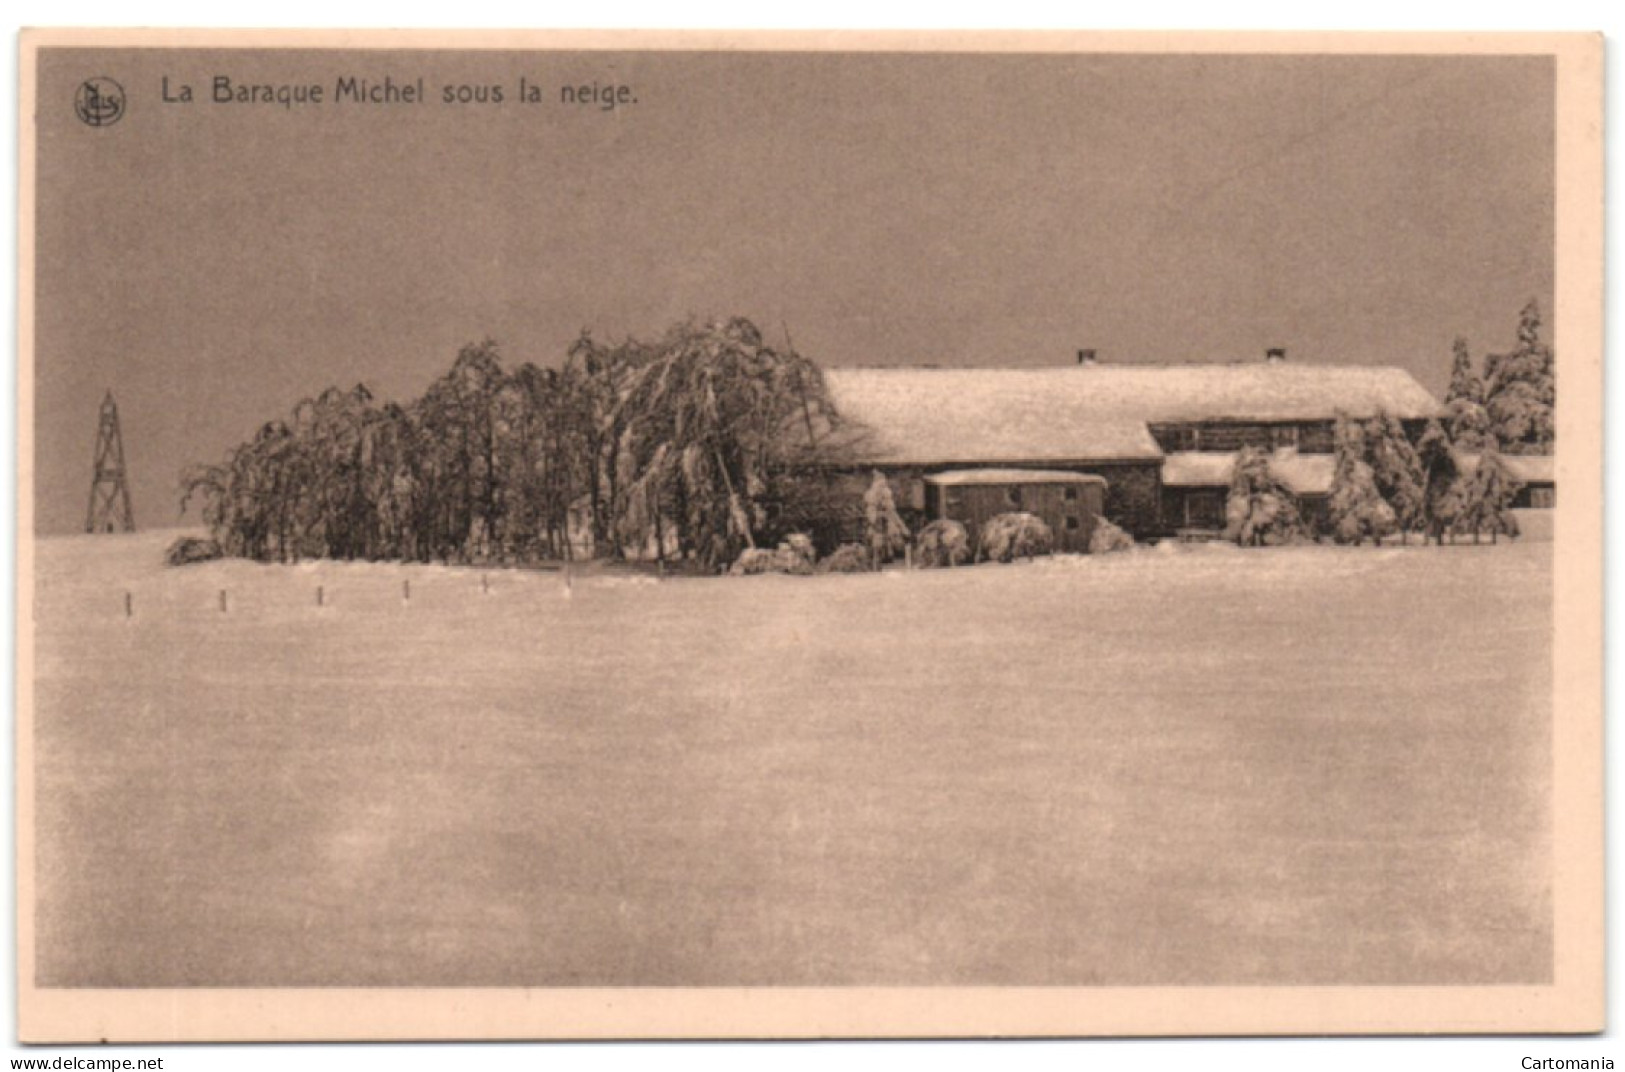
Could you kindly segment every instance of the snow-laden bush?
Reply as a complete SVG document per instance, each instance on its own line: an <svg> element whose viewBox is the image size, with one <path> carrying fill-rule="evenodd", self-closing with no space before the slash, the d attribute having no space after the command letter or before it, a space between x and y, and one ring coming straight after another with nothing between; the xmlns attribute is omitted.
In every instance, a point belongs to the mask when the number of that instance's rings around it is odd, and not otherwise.
<svg viewBox="0 0 1625 1072"><path fill-rule="evenodd" d="M743 551L729 570L730 575L737 576L776 573L796 575L811 575L814 571L813 564L802 555L782 545L777 549L748 548Z"/></svg>
<svg viewBox="0 0 1625 1072"><path fill-rule="evenodd" d="M1013 512L994 516L981 527L980 557L991 561L1010 562L1019 557L1028 557L1051 554L1053 547L1053 533L1047 523L1035 515L1024 512Z"/></svg>
<svg viewBox="0 0 1625 1072"><path fill-rule="evenodd" d="M921 528L916 544L916 563L921 568L955 567L971 562L974 556L970 539L964 524L947 518L930 522Z"/></svg>
<svg viewBox="0 0 1625 1072"><path fill-rule="evenodd" d="M809 575L813 573L816 556L815 548L810 538L803 534L797 533L790 535L774 549L750 548L742 552L729 571L733 575L748 575L768 573L780 573L796 575Z"/></svg>
<svg viewBox="0 0 1625 1072"><path fill-rule="evenodd" d="M860 544L850 543L842 545L818 563L818 572L831 573L854 573L867 572L873 569L872 560L869 550Z"/></svg>
<svg viewBox="0 0 1625 1072"><path fill-rule="evenodd" d="M1087 547L1090 554L1099 554L1133 550L1135 545L1131 536L1118 526L1104 518L1098 518Z"/></svg>
<svg viewBox="0 0 1625 1072"><path fill-rule="evenodd" d="M817 555L813 540L807 535L799 532L790 534L778 545L778 550L792 553L802 558L810 565L815 562Z"/></svg>
<svg viewBox="0 0 1625 1072"><path fill-rule="evenodd" d="M165 561L168 566L181 566L214 560L223 557L223 550L219 542L213 539L193 537L180 537L171 544L165 555Z"/></svg>

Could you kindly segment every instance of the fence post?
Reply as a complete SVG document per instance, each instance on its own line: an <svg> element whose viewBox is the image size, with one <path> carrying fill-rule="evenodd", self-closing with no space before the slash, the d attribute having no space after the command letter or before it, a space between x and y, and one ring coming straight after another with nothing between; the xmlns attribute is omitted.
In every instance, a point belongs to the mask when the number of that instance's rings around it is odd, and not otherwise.
<svg viewBox="0 0 1625 1072"><path fill-rule="evenodd" d="M225 589L219 589L219 609L221 613L226 613L228 609L227 597L227 593Z"/></svg>
<svg viewBox="0 0 1625 1072"><path fill-rule="evenodd" d="M322 585L318 585L316 592L316 602L319 607L324 605L324 588Z"/></svg>
<svg viewBox="0 0 1625 1072"><path fill-rule="evenodd" d="M403 600L409 602L411 598L410 581L409 579L403 579Z"/></svg>
<svg viewBox="0 0 1625 1072"><path fill-rule="evenodd" d="M124 595L124 607L127 619L133 617L133 597L131 591L126 591Z"/></svg>

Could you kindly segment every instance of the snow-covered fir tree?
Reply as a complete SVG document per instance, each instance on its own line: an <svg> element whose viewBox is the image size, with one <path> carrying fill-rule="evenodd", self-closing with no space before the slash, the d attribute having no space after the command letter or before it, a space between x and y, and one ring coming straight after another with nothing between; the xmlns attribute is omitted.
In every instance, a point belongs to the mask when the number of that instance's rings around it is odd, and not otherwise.
<svg viewBox="0 0 1625 1072"><path fill-rule="evenodd" d="M1445 401L1444 427L1451 441L1463 449L1480 450L1494 441L1489 413L1484 404L1484 384L1475 373L1467 339L1458 336L1454 341L1451 379Z"/></svg>
<svg viewBox="0 0 1625 1072"><path fill-rule="evenodd" d="M1390 415L1383 413L1366 424L1365 432L1366 454L1379 493L1393 510L1402 541L1406 542L1409 533L1423 526L1425 515L1424 479L1420 457L1410 441L1401 422Z"/></svg>
<svg viewBox="0 0 1625 1072"><path fill-rule="evenodd" d="M864 496L866 538L873 562L880 563L890 561L903 553L908 544L909 530L896 508L890 485L883 473L877 470Z"/></svg>
<svg viewBox="0 0 1625 1072"><path fill-rule="evenodd" d="M1484 405L1495 441L1503 452L1515 454L1539 454L1552 452L1555 438L1553 414L1555 399L1554 351L1540 339L1541 317L1538 303L1532 299L1520 313L1517 348L1510 353L1490 356L1486 359Z"/></svg>
<svg viewBox="0 0 1625 1072"><path fill-rule="evenodd" d="M1227 501L1225 538L1244 546L1275 545L1290 542L1304 533L1304 526L1291 493L1271 472L1268 456L1255 447L1246 446L1237 454L1233 478Z"/></svg>
<svg viewBox="0 0 1625 1072"><path fill-rule="evenodd" d="M1367 539L1380 544L1380 538L1395 531L1397 524L1394 510L1380 494L1371 466L1365 460L1365 436L1360 424L1339 413L1334 426L1335 469L1328 501L1328 519L1334 539L1341 543L1361 544Z"/></svg>
<svg viewBox="0 0 1625 1072"><path fill-rule="evenodd" d="M1477 544L1482 533L1489 533L1493 543L1499 535L1517 536L1519 529L1510 505L1521 486L1510 474L1499 452L1492 448L1482 453L1475 469L1463 479L1456 481L1454 532L1470 533Z"/></svg>
<svg viewBox="0 0 1625 1072"><path fill-rule="evenodd" d="M1459 503L1456 486L1460 475L1455 453L1449 438L1438 420L1430 419L1415 447L1422 476L1423 508L1423 524L1425 532L1441 544L1444 532L1452 528Z"/></svg>

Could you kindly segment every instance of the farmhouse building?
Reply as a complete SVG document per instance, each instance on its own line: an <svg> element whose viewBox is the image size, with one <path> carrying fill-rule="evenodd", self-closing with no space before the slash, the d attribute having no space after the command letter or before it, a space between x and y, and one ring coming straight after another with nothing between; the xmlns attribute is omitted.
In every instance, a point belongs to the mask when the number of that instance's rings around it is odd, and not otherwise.
<svg viewBox="0 0 1625 1072"><path fill-rule="evenodd" d="M1270 452L1272 470L1299 498L1309 517L1318 515L1333 481L1333 422L1339 413L1362 420L1384 414L1399 419L1413 436L1441 410L1438 401L1408 372L1399 368L1290 363L1279 350L1257 363L1117 366L1095 362L1086 350L1076 366L1037 368L829 368L824 371L834 402L850 427L831 448L828 472L860 493L873 469L886 474L899 510L912 525L954 513L950 495L966 503L970 487L980 488L972 522L1001 498L1006 509L1021 509L1046 473L1064 496L1062 474L1098 476L1100 512L1139 539L1220 529L1237 450L1249 445ZM1065 520L1064 500L1048 509ZM1081 511L1079 529L1092 524Z"/></svg>

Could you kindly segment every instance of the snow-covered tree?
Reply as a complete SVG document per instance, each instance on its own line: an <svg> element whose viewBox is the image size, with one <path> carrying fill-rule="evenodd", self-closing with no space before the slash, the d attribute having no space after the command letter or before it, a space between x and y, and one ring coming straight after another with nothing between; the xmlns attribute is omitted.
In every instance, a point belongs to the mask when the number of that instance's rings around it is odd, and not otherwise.
<svg viewBox="0 0 1625 1072"><path fill-rule="evenodd" d="M1436 542L1442 543L1443 532L1452 528L1458 504L1456 489L1459 473L1456 457L1448 436L1438 421L1430 418L1416 446L1422 477L1423 505L1423 521L1425 532L1432 535Z"/></svg>
<svg viewBox="0 0 1625 1072"><path fill-rule="evenodd" d="M722 321L678 324L625 374L612 426L618 434L609 504L621 539L641 548L652 538L664 539L667 516L678 548L712 566L726 565L765 534L774 481L810 451L816 428L830 426L837 420L819 368L798 353L770 348L754 325L741 317Z"/></svg>
<svg viewBox="0 0 1625 1072"><path fill-rule="evenodd" d="M1394 510L1380 494L1371 466L1365 460L1366 449L1364 433L1360 424L1339 413L1334 426L1335 469L1328 501L1328 519L1334 538L1340 543L1362 544L1368 538L1379 544L1381 537L1395 531L1397 524Z"/></svg>
<svg viewBox="0 0 1625 1072"><path fill-rule="evenodd" d="M1303 534L1304 526L1291 492L1271 473L1268 456L1254 446L1243 447L1236 457L1232 483L1227 500L1225 537L1243 546L1273 545L1287 543Z"/></svg>
<svg viewBox="0 0 1625 1072"><path fill-rule="evenodd" d="M1476 469L1457 483L1455 532L1471 532L1474 543L1479 543L1480 533L1489 532L1493 543L1499 534L1517 536L1519 531L1515 517L1511 510L1511 503L1521 486L1510 474L1499 452L1491 449L1481 453Z"/></svg>
<svg viewBox="0 0 1625 1072"><path fill-rule="evenodd" d="M1446 396L1444 426L1448 433L1451 441L1463 449L1479 450L1493 441L1490 417L1484 403L1484 385L1475 373L1466 338L1457 337L1454 342L1451 380Z"/></svg>
<svg viewBox="0 0 1625 1072"><path fill-rule="evenodd" d="M1381 413L1366 425L1366 451L1378 491L1393 510L1402 540L1406 541L1408 533L1421 527L1425 518L1425 495L1422 465L1418 452L1412 445L1400 421L1388 414Z"/></svg>
<svg viewBox="0 0 1625 1072"><path fill-rule="evenodd" d="M864 496L866 540L873 560L877 564L889 561L903 553L908 543L909 531L897 510L889 482L881 471L876 470Z"/></svg>
<svg viewBox="0 0 1625 1072"><path fill-rule="evenodd" d="M1446 398L1447 402L1460 398L1479 403L1483 403L1483 384L1474 371L1467 338L1457 336L1453 343L1452 367L1449 387Z"/></svg>
<svg viewBox="0 0 1625 1072"><path fill-rule="evenodd" d="M332 389L299 402L290 421L274 421L216 465L195 466L183 474L182 506L195 497L224 553L266 560L311 557L469 561L526 561L571 555L572 518L586 505L597 552L667 547L715 567L732 561L741 548L786 535L785 477L839 421L817 365L790 350L774 350L747 320L679 324L655 344L602 345L583 332L559 371L524 365L510 376L491 340L463 347L450 369L412 404L376 406L364 386L348 392ZM779 532L769 522L769 504L780 504Z"/></svg>
<svg viewBox="0 0 1625 1072"><path fill-rule="evenodd" d="M1484 392L1485 407L1496 442L1503 452L1518 454L1551 453L1555 437L1553 412L1555 400L1554 353L1540 338L1541 318L1538 302L1531 300L1520 313L1517 348L1508 354L1492 355L1487 359Z"/></svg>

